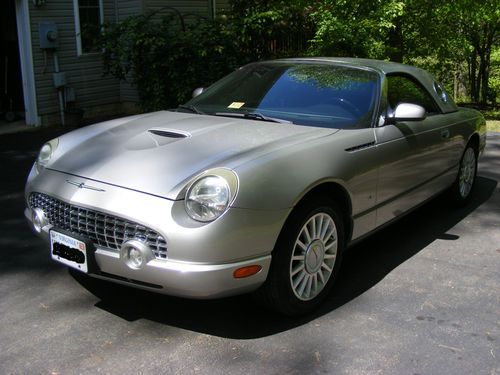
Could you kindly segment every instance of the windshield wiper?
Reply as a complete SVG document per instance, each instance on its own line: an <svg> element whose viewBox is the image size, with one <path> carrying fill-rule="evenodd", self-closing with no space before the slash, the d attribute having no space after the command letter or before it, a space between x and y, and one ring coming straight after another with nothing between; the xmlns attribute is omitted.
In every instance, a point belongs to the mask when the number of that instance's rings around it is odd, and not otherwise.
<svg viewBox="0 0 500 375"><path fill-rule="evenodd" d="M293 123L294 122L278 118L270 117L269 117L257 112L246 113L230 112L217 112L213 115L219 116L234 117L250 119L263 121L280 123L293 124Z"/></svg>
<svg viewBox="0 0 500 375"><path fill-rule="evenodd" d="M178 106L178 108L185 109L197 114L203 115L205 114L204 112L200 110L196 107L192 105L186 105L182 104Z"/></svg>

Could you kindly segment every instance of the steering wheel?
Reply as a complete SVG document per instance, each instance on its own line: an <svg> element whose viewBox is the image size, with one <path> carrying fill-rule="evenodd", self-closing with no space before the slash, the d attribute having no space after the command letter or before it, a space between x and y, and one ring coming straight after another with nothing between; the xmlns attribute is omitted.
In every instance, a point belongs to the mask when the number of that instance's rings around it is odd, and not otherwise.
<svg viewBox="0 0 500 375"><path fill-rule="evenodd" d="M362 113L360 111L358 107L348 100L344 98L336 97L332 97L331 100L337 103L343 108L347 110L350 113L356 116L357 117L361 116Z"/></svg>

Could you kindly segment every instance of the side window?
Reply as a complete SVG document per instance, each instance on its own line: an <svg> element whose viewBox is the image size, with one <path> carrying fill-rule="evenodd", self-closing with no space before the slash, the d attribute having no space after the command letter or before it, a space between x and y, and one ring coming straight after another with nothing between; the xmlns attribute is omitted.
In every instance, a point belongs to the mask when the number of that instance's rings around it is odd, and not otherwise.
<svg viewBox="0 0 500 375"><path fill-rule="evenodd" d="M388 102L393 111L399 103L410 103L419 105L425 108L428 114L438 113L439 112L434 101L427 91L422 87L411 79L405 76L388 76Z"/></svg>
<svg viewBox="0 0 500 375"><path fill-rule="evenodd" d="M77 51L78 56L96 51L95 47L95 43L100 32L100 29L103 22L103 0L73 0L75 23L75 27Z"/></svg>

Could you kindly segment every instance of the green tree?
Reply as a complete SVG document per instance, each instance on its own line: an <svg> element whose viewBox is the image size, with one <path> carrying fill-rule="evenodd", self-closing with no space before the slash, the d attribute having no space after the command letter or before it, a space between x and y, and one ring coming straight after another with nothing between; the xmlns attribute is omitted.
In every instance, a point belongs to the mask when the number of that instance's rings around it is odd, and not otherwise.
<svg viewBox="0 0 500 375"><path fill-rule="evenodd" d="M493 95L489 95L489 78L491 74L491 54L495 46L498 46L500 37L500 2L496 0L388 0L384 1L380 0L317 0L311 7L311 17L316 28L316 32L310 52L314 55L334 55L379 58L418 65L428 69L445 82L447 87L458 96L462 80L464 80L472 101L484 104Z"/></svg>
<svg viewBox="0 0 500 375"><path fill-rule="evenodd" d="M331 56L346 56L380 58L385 58L392 52L392 47L389 43L389 38L394 29L396 20L403 15L404 7L404 2L395 0L322 0L314 3L310 8L310 15L316 27L316 34L312 41L311 54Z"/></svg>
<svg viewBox="0 0 500 375"><path fill-rule="evenodd" d="M489 81L491 62L491 56L494 46L498 44L500 37L500 2L497 0L459 0L448 3L451 16L455 16L458 21L460 31L472 48L471 49L469 60L469 74L471 95L472 101L478 101L482 104L486 104L489 96Z"/></svg>

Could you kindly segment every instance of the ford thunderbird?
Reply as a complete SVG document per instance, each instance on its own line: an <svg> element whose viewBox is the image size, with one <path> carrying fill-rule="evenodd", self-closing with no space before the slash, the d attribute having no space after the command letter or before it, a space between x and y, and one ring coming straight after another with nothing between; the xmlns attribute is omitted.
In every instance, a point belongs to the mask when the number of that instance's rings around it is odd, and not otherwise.
<svg viewBox="0 0 500 375"><path fill-rule="evenodd" d="M178 108L117 119L78 129L43 144L29 175L25 191L26 205L25 214L34 231L46 240L53 260L92 276L160 293L190 298L215 298L251 292L274 309L290 316L305 313L316 307L329 292L339 272L344 249L446 190L457 204L466 204L473 191L479 156L485 148L485 120L478 111L457 107L442 85L424 70L406 65L374 60L342 58L306 58L269 61L246 65L205 89L196 89L191 100Z"/></svg>

